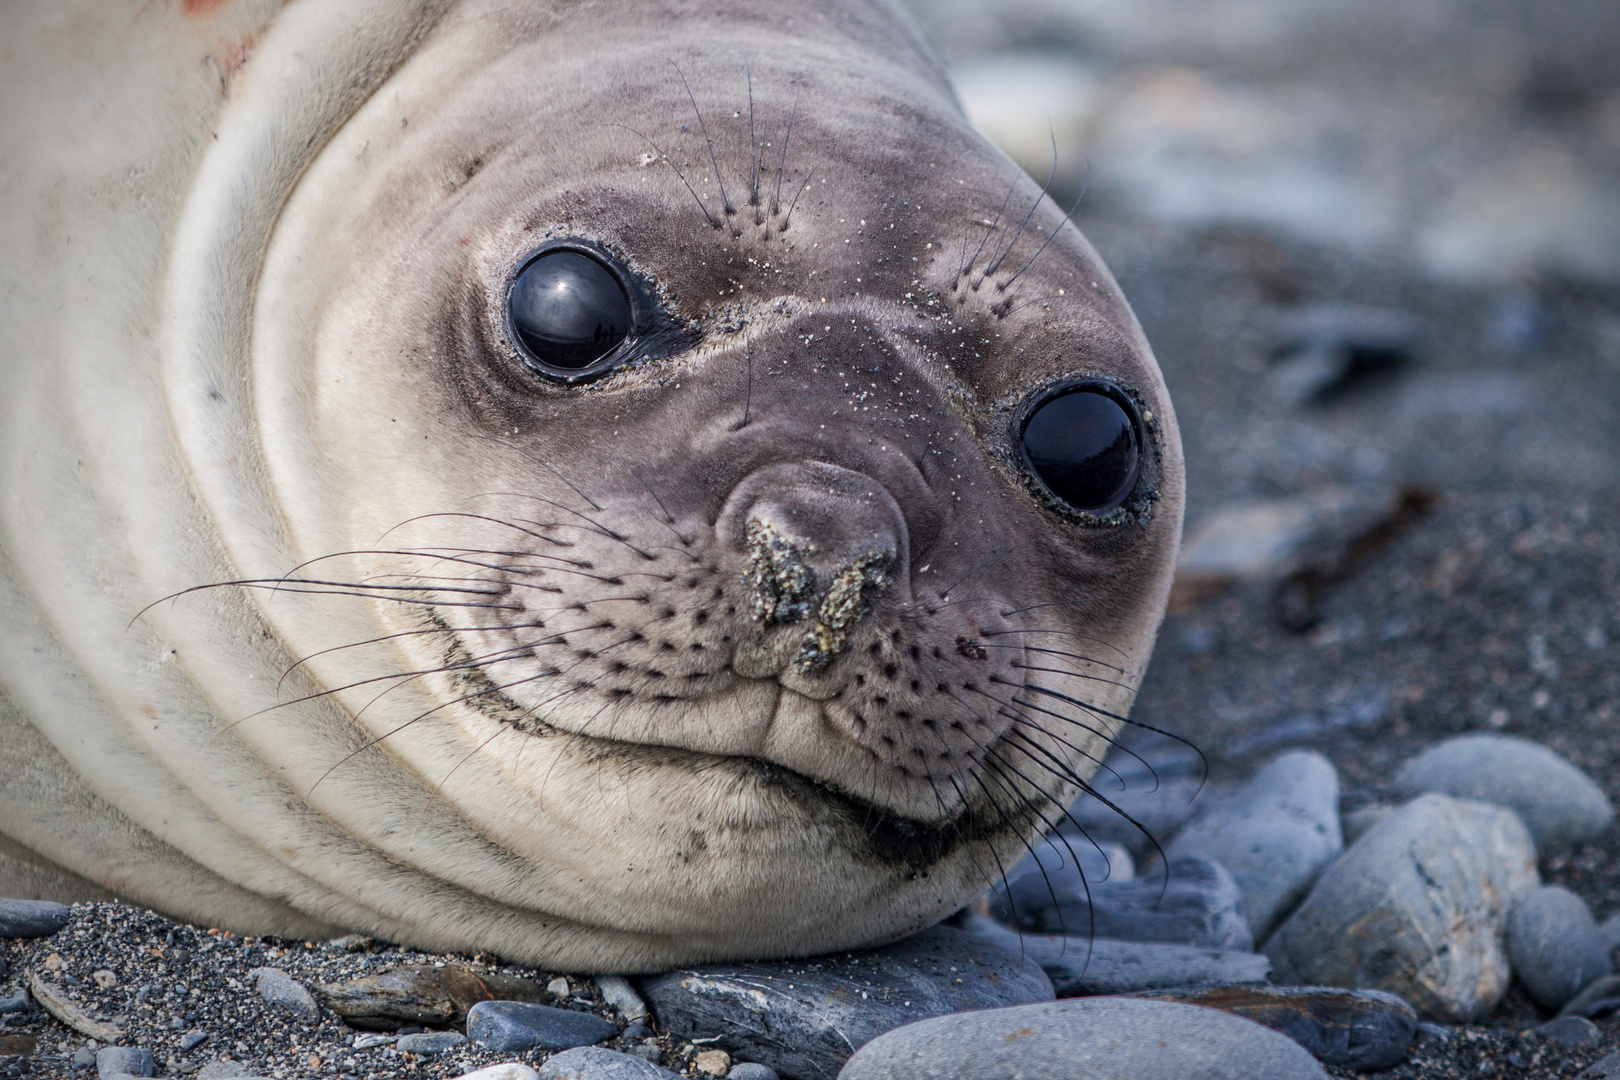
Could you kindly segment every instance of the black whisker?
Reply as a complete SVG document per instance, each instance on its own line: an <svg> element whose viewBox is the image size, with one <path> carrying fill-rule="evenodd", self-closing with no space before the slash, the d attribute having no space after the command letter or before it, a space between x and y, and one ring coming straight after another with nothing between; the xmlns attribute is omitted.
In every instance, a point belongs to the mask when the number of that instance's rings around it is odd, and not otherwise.
<svg viewBox="0 0 1620 1080"><path fill-rule="evenodd" d="M711 226L719 229L720 223L708 210L702 199L692 186L683 172L661 149L655 142L635 129L619 124L611 124L612 127L619 127L631 132L641 138L651 146L658 158L669 165L698 204L700 209Z"/></svg>
<svg viewBox="0 0 1620 1080"><path fill-rule="evenodd" d="M800 91L796 90L793 107L787 124L782 147L771 209L773 215L779 212L781 188L788 148L799 102Z"/></svg>
<svg viewBox="0 0 1620 1080"><path fill-rule="evenodd" d="M998 291L1005 291L1035 263L1051 242L1060 233L1063 226L1069 222L1077 211L1089 187L1089 179L1090 165L1088 160L1086 168L1086 177L1082 185L1082 189L1071 209L1058 224L1026 264L1006 281L998 285Z"/></svg>
<svg viewBox="0 0 1620 1080"><path fill-rule="evenodd" d="M1049 120L1049 133L1052 145L1052 169L1045 184L1016 231L1007 242L1004 248L998 249L998 254L994 256L984 272L984 278L994 274L1021 237L1031 219L1050 189L1056 177L1058 169L1058 155L1054 133Z"/></svg>
<svg viewBox="0 0 1620 1080"><path fill-rule="evenodd" d="M707 132L705 123L685 75L676 62L671 58L667 61L675 68L687 92L697 118L711 158L711 164L714 170L716 181L722 195L723 211L728 216L735 212L723 183L712 142Z"/></svg>

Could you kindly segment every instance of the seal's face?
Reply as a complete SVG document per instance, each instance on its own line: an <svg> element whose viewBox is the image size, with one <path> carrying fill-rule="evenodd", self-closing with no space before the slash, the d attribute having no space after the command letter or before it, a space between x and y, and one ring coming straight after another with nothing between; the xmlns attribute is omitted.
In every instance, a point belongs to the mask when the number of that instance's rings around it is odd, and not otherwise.
<svg viewBox="0 0 1620 1080"><path fill-rule="evenodd" d="M515 857L562 867L544 907L572 920L691 941L684 954L806 951L894 936L950 913L1062 810L1125 715L1161 613L1180 523L1180 460L1169 403L1149 350L1109 275L1064 216L970 129L937 86L828 42L816 49L761 29L752 40L751 104L737 63L696 54L673 66L667 41L560 60L539 43L474 66L451 45L416 60L418 94L379 95L352 122L293 199L272 262L326 283L303 301L311 338L301 385L314 447L300 461L322 509L292 523L321 588L371 599L375 628L304 637L294 648L372 737Z"/></svg>

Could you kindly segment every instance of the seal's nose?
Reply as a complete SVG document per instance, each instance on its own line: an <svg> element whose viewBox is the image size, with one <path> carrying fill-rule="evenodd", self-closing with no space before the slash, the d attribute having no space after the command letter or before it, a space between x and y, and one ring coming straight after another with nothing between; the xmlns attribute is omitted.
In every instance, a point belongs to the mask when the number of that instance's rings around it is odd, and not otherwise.
<svg viewBox="0 0 1620 1080"><path fill-rule="evenodd" d="M807 631L798 660L803 668L820 668L845 647L850 632L884 592L907 594L909 545L904 518L893 495L869 476L831 464L813 461L769 466L750 475L732 492L717 528L723 540L743 556L750 617L764 629L774 625L799 624Z"/></svg>

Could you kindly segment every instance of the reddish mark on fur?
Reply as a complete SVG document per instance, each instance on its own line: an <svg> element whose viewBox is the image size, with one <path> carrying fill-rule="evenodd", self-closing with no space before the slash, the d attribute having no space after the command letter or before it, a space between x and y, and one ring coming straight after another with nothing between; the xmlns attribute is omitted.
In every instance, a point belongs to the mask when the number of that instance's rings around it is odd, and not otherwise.
<svg viewBox="0 0 1620 1080"><path fill-rule="evenodd" d="M193 17L207 15L212 13L224 4L227 0L182 0L182 9L184 16Z"/></svg>

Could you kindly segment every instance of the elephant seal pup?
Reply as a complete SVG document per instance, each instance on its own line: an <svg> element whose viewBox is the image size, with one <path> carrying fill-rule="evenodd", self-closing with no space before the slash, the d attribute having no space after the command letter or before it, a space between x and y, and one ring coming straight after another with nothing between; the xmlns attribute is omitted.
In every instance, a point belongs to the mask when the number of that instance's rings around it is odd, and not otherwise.
<svg viewBox="0 0 1620 1080"><path fill-rule="evenodd" d="M1059 817L1125 716L1161 617L1179 533L1183 468L1171 408L1148 346L1112 279L1064 215L965 123L937 62L897 10L876 0L600 0L224 0L8 6L2 139L6 385L1 453L0 894L116 895L207 925L304 937L352 929L434 950L483 950L571 971L640 971L712 959L807 954L893 940L957 910Z"/></svg>

